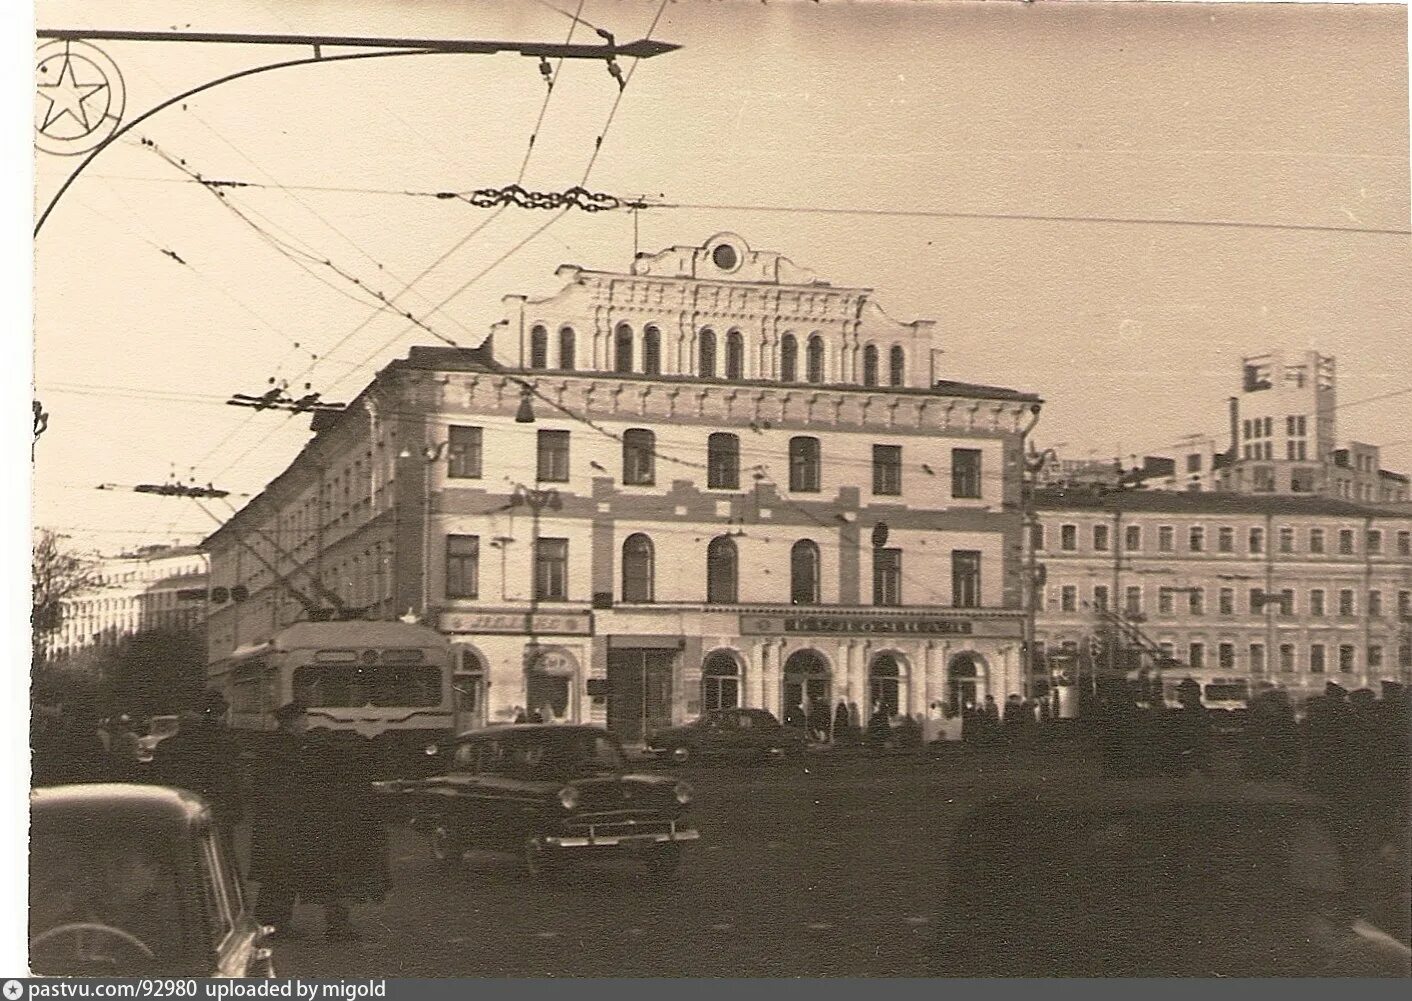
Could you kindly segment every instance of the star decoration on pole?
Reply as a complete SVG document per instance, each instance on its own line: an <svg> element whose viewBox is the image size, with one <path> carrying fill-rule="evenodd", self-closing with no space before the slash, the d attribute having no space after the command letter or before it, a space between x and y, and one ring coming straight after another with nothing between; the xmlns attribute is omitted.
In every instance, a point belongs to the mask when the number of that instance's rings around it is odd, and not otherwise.
<svg viewBox="0 0 1412 1001"><path fill-rule="evenodd" d="M115 65L102 51L87 43L61 39L41 46L37 54L35 127L37 146L47 152L64 155L87 152L102 144L117 128L123 113L124 97L122 78Z"/></svg>
<svg viewBox="0 0 1412 1001"><path fill-rule="evenodd" d="M94 129L86 103L108 87L106 80L93 83L81 83L76 79L75 68L76 60L66 54L62 60L57 80L47 83L41 81L38 85L40 96L49 100L49 107L40 126L41 132L46 132L65 115L71 115L80 125L85 135ZM95 117L102 118L102 111L95 111Z"/></svg>

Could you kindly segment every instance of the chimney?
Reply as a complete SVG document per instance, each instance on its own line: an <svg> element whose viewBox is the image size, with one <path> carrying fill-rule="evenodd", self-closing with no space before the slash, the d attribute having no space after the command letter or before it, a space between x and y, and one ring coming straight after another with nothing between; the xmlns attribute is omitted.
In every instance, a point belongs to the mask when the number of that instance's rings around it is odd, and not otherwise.
<svg viewBox="0 0 1412 1001"><path fill-rule="evenodd" d="M1239 427L1240 423L1239 412L1239 397L1233 395L1229 400L1229 427L1230 435L1229 462L1235 462L1239 454Z"/></svg>

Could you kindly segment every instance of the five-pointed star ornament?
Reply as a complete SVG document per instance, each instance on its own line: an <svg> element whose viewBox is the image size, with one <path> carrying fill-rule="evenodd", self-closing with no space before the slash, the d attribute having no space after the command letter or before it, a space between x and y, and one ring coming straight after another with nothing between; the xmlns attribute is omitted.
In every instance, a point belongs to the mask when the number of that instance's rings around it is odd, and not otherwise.
<svg viewBox="0 0 1412 1001"><path fill-rule="evenodd" d="M82 127L85 134L91 132L97 125L91 121L83 103L110 85L106 81L88 84L78 82L73 69L74 60L66 54L56 83L38 83L39 94L50 101L50 106L40 127L40 131L46 131L65 114L71 115Z"/></svg>

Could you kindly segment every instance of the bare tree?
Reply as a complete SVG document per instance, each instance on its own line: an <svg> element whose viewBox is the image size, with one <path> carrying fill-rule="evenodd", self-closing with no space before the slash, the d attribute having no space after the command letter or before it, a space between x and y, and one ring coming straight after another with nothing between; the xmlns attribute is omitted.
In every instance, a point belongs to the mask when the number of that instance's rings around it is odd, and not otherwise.
<svg viewBox="0 0 1412 1001"><path fill-rule="evenodd" d="M96 587L99 582L97 567L93 562L64 548L61 543L62 536L50 530L40 530L35 539L32 554L32 665L37 672L43 664L46 641L61 629L63 622L63 601Z"/></svg>

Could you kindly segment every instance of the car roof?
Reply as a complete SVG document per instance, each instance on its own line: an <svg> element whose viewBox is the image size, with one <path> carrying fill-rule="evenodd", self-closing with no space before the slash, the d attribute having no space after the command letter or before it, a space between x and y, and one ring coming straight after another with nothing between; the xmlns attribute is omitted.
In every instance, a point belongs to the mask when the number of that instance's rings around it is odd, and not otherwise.
<svg viewBox="0 0 1412 1001"><path fill-rule="evenodd" d="M116 820L168 826L174 829L186 829L193 825L210 822L210 808L203 798L186 790L149 785L112 783L53 786L31 791L31 812L34 820L71 820L75 821Z"/></svg>
<svg viewBox="0 0 1412 1001"><path fill-rule="evenodd" d="M586 733L598 736L611 736L605 728L586 724L527 724L498 725L464 732L456 737L457 741L492 738L508 733Z"/></svg>

